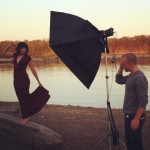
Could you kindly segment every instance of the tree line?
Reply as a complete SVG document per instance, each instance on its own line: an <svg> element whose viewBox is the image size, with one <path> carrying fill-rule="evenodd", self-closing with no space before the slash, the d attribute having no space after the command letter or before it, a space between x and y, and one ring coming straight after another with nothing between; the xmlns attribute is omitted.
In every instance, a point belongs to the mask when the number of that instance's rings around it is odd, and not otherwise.
<svg viewBox="0 0 150 150"><path fill-rule="evenodd" d="M29 48L29 54L33 57L49 57L47 58L53 57L57 57L55 53L53 52L49 46L49 41L47 40L34 40L30 41L26 40L23 42L26 42L28 44ZM0 52L1 52L2 52L4 48L8 45L9 41L1 41L0 44ZM10 48L10 51L15 52L16 50L16 48L17 44L21 41L14 41L14 46ZM1 53L0 54L0 57L2 57Z"/></svg>
<svg viewBox="0 0 150 150"><path fill-rule="evenodd" d="M123 37L118 39L114 38L108 40L109 45L110 49L111 54L112 53L121 54L119 53L133 52L139 54L150 54L150 35L139 35L141 36L127 37Z"/></svg>
<svg viewBox="0 0 150 150"><path fill-rule="evenodd" d="M108 44L110 53L114 54L121 54L129 52L133 52L137 54L150 54L150 35L142 35L138 36L130 37L114 38L109 38L108 40ZM53 58L58 56L52 51L52 50L49 46L49 41L47 40L36 40L30 41L26 40L23 42L26 42L28 44L29 48L29 54L33 57L44 57ZM9 42L10 41L1 41L0 44L0 57L2 57L1 53L5 47L6 47ZM14 51L15 51L15 47L19 41L14 41L14 47L13 47L9 50Z"/></svg>

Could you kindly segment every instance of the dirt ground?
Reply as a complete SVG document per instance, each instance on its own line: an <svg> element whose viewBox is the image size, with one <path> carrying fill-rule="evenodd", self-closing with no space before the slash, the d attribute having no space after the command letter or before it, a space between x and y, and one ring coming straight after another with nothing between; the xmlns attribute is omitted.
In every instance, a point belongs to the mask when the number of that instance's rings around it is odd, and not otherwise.
<svg viewBox="0 0 150 150"><path fill-rule="evenodd" d="M45 105L41 111L32 117L31 121L38 123L45 126L49 128L60 135L61 135L62 138L67 150L92 150L97 143L110 133L109 128L107 110L105 110L107 109L86 107L75 106ZM113 109L113 114L115 121L115 123L120 135L120 141L124 143L125 143L124 138L124 118L123 111L120 109ZM20 111L18 103L2 102L0 102L0 112L1 112L18 117L20 117ZM149 150L150 144L150 112L148 111L146 112L147 116L147 119L144 126L143 131L143 141L145 150ZM102 149L106 150L110 148L108 142L110 141L108 136L102 143L95 148L95 150ZM115 149L124 149L125 147L121 144L120 144L116 146L112 146L112 150Z"/></svg>

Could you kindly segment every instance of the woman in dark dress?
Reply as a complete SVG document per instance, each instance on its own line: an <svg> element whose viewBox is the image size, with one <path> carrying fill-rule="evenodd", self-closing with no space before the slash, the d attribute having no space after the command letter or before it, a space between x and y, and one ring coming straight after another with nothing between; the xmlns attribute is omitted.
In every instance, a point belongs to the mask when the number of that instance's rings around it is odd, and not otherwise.
<svg viewBox="0 0 150 150"><path fill-rule="evenodd" d="M47 102L50 97L49 93L42 85L39 79L36 71L34 68L31 58L28 54L28 45L24 42L19 42L16 48L16 53L14 53L7 50L15 44L11 43L4 49L4 50L2 54L6 56L13 56L14 70L14 88L19 101L21 111L22 115L21 124L25 124L30 120L31 116L38 112L38 111L42 109L42 108ZM32 93L30 94L29 92L30 80L27 73L26 72L26 68L28 64L39 85L36 90Z"/></svg>

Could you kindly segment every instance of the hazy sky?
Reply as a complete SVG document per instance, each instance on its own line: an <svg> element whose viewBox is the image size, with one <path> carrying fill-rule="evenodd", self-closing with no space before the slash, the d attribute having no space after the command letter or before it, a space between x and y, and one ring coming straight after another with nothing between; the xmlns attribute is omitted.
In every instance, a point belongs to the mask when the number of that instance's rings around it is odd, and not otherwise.
<svg viewBox="0 0 150 150"><path fill-rule="evenodd" d="M113 27L117 33L118 37L129 36L142 35L140 34L150 35L150 0L0 0L0 41L9 40L22 40L29 39L27 40L42 39L49 39L50 17L50 11L59 11L68 13L76 15L88 20L100 30L104 30Z"/></svg>

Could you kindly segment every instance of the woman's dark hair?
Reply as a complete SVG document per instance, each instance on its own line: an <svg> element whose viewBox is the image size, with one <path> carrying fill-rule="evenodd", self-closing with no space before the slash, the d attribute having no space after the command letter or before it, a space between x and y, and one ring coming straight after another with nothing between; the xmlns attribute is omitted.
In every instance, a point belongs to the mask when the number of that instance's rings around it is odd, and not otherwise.
<svg viewBox="0 0 150 150"><path fill-rule="evenodd" d="M24 42L19 42L17 46L16 47L16 51L17 55L20 54L21 49L24 48L26 49L26 51L25 55L27 55L29 50L28 45Z"/></svg>

